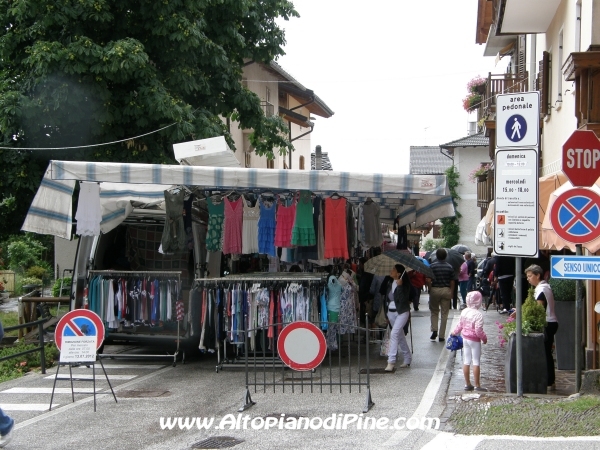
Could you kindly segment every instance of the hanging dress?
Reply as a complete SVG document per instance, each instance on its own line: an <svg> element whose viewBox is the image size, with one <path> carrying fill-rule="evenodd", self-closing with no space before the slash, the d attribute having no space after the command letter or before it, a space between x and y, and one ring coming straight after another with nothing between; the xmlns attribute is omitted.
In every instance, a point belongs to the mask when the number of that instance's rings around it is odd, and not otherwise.
<svg viewBox="0 0 600 450"><path fill-rule="evenodd" d="M325 207L325 252L324 257L329 258L342 257L348 260L349 256L347 237L346 210L346 199L342 198L337 199L329 198L324 199Z"/></svg>
<svg viewBox="0 0 600 450"><path fill-rule="evenodd" d="M258 232L258 222L260 215L260 206L257 200L255 207L248 206L246 201L243 201L243 220L242 243L242 253L245 254L259 253Z"/></svg>
<svg viewBox="0 0 600 450"><path fill-rule="evenodd" d="M310 191L300 191L299 197L296 208L296 217L294 227L292 233L292 244L300 246L311 246L316 244L316 238L313 220L313 212L312 195Z"/></svg>
<svg viewBox="0 0 600 450"><path fill-rule="evenodd" d="M243 197L241 196L235 201L231 201L226 197L224 200L224 211L225 221L223 245L223 254L242 254L242 237L243 215Z"/></svg>
<svg viewBox="0 0 600 450"><path fill-rule="evenodd" d="M224 218L224 202L215 205L210 197L207 200L207 206L209 214L209 218L207 230L206 247L207 251L220 251L222 248L222 237Z"/></svg>
<svg viewBox="0 0 600 450"><path fill-rule="evenodd" d="M292 231L294 225L296 214L296 203L294 202L289 206L278 205L277 212L277 219L275 235L275 247L284 247L288 248L291 247Z"/></svg>
<svg viewBox="0 0 600 450"><path fill-rule="evenodd" d="M363 211L364 241L365 245L369 247L377 247L382 245L383 239L381 231L380 211L380 207L377 203L370 201L372 202L365 202L362 209Z"/></svg>
<svg viewBox="0 0 600 450"><path fill-rule="evenodd" d="M258 200L260 211L260 215L258 223L258 231L259 253L272 256L276 256L276 252L274 243L276 224L275 216L276 208L274 201L270 207L264 204L260 196Z"/></svg>
<svg viewBox="0 0 600 450"><path fill-rule="evenodd" d="M174 194L171 193L167 190L164 191L165 201L166 217L161 242L163 253L173 253L178 251L182 251L186 249L186 236L183 215L183 207L185 192L182 190Z"/></svg>

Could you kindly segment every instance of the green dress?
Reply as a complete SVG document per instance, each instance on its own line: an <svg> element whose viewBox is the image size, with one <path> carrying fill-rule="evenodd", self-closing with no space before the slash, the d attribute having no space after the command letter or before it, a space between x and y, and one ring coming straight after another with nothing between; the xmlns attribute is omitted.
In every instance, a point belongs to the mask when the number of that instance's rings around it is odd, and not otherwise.
<svg viewBox="0 0 600 450"><path fill-rule="evenodd" d="M296 217L294 226L292 232L292 244L299 246L311 246L316 244L316 238L313 220L313 214L312 193L309 191L300 191L299 198L296 209Z"/></svg>
<svg viewBox="0 0 600 450"><path fill-rule="evenodd" d="M207 203L209 217L207 230L206 247L207 251L218 251L222 250L222 239L224 219L224 202L222 201L218 204L214 204L211 198L207 198Z"/></svg>

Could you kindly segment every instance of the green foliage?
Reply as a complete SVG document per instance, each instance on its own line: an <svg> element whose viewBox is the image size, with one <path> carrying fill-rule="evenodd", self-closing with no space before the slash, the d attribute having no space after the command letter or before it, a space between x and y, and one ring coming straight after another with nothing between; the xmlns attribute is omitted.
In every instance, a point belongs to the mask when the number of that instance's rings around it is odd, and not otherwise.
<svg viewBox="0 0 600 450"><path fill-rule="evenodd" d="M564 279L552 278L548 281L552 289L555 301L576 301L576 280L568 279ZM581 296L585 295L584 290L584 286L582 282L581 287Z"/></svg>
<svg viewBox="0 0 600 450"><path fill-rule="evenodd" d="M34 238L34 234L29 234L15 236L9 242L7 246L7 256L8 266L13 270L21 272L34 265L41 265L43 253L46 249L40 241Z"/></svg>
<svg viewBox="0 0 600 450"><path fill-rule="evenodd" d="M8 380L17 378L41 366L40 351L30 353L0 362L0 383ZM0 357L8 356L35 348L40 344L29 344L19 343L13 346L7 347L0 350ZM46 367L52 367L58 359L59 353L55 345L48 343L45 347Z"/></svg>
<svg viewBox="0 0 600 450"><path fill-rule="evenodd" d="M534 288L531 286L528 291L528 294L526 300L522 306L522 316L523 324L526 320L530 324L531 332L543 332L546 325L546 312L543 306L539 304L534 299Z"/></svg>
<svg viewBox="0 0 600 450"><path fill-rule="evenodd" d="M284 53L285 35L279 21L299 16L290 0L230 0L208 1L171 0L147 2L131 0L65 0L1 0L0 19L4 25L0 40L0 135L1 144L16 150L0 150L0 219L7 234L18 231L49 159L174 164L172 143L224 135L231 147L236 148L227 127L227 119L237 121L242 128L252 130L250 141L258 153L273 158L276 150L282 154L292 149L284 123L278 116L266 117L260 106L260 98L242 85L243 65L255 62L268 63ZM162 128L161 132L109 146L42 152L23 151L18 148L38 147L45 148L85 146L138 136Z"/></svg>
<svg viewBox="0 0 600 450"><path fill-rule="evenodd" d="M459 181L459 174L456 170L455 166L450 166L445 172L447 178L448 184L455 210L455 216L453 217L442 218L441 221L442 225L440 229L440 233L443 238L443 247L450 248L455 245L458 244L460 236L460 231L459 220L462 216L457 209L457 200L461 200L457 192L457 188L460 184Z"/></svg>
<svg viewBox="0 0 600 450"><path fill-rule="evenodd" d="M56 279L52 288L52 297L58 297L64 295L68 295L70 288L72 284L72 277L66 277L64 278L60 278ZM61 285L61 281L63 284L63 292L60 291Z"/></svg>
<svg viewBox="0 0 600 450"><path fill-rule="evenodd" d="M42 267L38 266L33 266L28 268L25 272L26 276L31 277L42 279L46 276L48 272L47 268Z"/></svg>
<svg viewBox="0 0 600 450"><path fill-rule="evenodd" d="M439 239L428 239L424 241L423 248L426 251L431 251L435 250L439 248L443 248L444 247L443 242L443 240Z"/></svg>
<svg viewBox="0 0 600 450"><path fill-rule="evenodd" d="M23 277L20 281L21 286L34 285L40 286L44 283L42 283L42 279L34 277Z"/></svg>

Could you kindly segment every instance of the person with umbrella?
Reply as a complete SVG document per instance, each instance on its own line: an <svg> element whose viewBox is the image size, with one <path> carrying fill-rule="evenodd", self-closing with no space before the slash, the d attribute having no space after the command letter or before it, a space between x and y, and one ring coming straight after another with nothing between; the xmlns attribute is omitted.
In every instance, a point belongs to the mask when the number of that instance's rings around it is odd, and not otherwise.
<svg viewBox="0 0 600 450"><path fill-rule="evenodd" d="M436 252L436 261L431 264L430 268L434 276L433 281L430 277L428 280L430 294L429 307L431 313L430 322L430 328L432 332L430 339L434 343L438 338L440 342L445 342L445 334L448 315L455 283L454 279L455 275L455 269L446 261L447 253L445 249L438 249ZM440 318L440 308L441 310L441 321ZM440 321L438 327L438 319Z"/></svg>
<svg viewBox="0 0 600 450"><path fill-rule="evenodd" d="M388 320L391 327L388 355L388 363L384 371L390 372L394 370L399 346L403 354L403 364L399 367L404 368L409 368L412 360L412 355L405 336L403 329L409 319L410 309L410 290L411 284L405 267L400 264L396 264L391 270L390 276L394 280L388 285L386 297L383 305L386 310Z"/></svg>

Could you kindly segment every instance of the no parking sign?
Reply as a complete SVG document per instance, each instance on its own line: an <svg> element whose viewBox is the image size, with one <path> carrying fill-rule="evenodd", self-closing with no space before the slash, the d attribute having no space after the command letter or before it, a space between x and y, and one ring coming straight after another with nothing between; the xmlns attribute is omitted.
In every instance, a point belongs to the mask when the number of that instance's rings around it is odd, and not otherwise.
<svg viewBox="0 0 600 450"><path fill-rule="evenodd" d="M61 351L60 362L86 362L95 361L97 351L101 346L105 336L105 332L104 325L100 317L94 312L84 309L76 309L65 314L59 321L56 327L55 334L55 341L57 348Z"/></svg>

